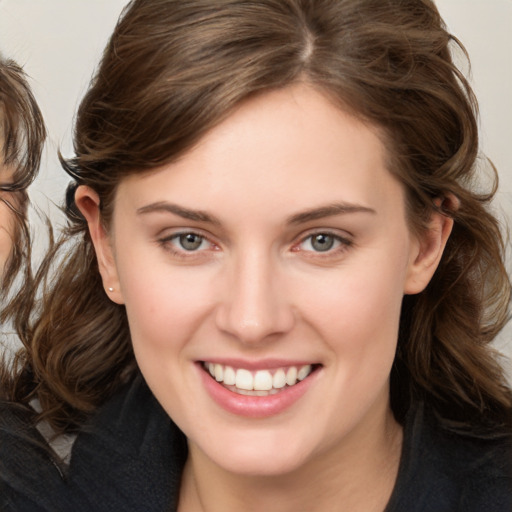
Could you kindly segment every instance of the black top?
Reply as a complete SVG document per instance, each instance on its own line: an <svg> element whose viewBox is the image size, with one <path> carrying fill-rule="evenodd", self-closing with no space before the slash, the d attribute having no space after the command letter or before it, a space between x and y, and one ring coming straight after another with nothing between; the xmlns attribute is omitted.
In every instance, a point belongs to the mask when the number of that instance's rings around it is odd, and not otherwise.
<svg viewBox="0 0 512 512"><path fill-rule="evenodd" d="M103 406L79 436L74 444L69 468L54 461L42 436L29 425L26 412L5 404L0 406L0 511L5 512L158 512L168 512L176 508L181 473L187 454L186 439L161 408L141 378L137 378L133 383ZM453 434L443 430L419 404L409 412L405 425L403 451L396 485L385 512L512 512L512 444L510 440L482 440Z"/></svg>

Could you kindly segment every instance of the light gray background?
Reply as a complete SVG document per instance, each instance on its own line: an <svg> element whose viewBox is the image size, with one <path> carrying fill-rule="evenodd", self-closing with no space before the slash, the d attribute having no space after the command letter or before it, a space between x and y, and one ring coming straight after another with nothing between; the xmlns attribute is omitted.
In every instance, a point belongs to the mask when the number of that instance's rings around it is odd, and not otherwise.
<svg viewBox="0 0 512 512"><path fill-rule="evenodd" d="M68 178L59 166L56 155L59 148L65 156L71 156L71 139L73 116L80 98L84 92L105 43L126 0L0 0L0 52L22 64L31 78L31 84L45 116L49 133L49 138L40 176L32 189L31 196L34 203L58 224L61 218L55 205L61 203ZM480 103L482 149L492 160L500 172L501 186L495 206L504 221L512 218L512 87L512 0L438 0L437 4L449 28L466 46L472 61L472 83ZM512 357L512 322L508 326L497 341L497 348ZM507 368L512 376L512 363L508 362ZM34 215L33 223L37 227L37 220ZM509 253L509 270L512 265Z"/></svg>

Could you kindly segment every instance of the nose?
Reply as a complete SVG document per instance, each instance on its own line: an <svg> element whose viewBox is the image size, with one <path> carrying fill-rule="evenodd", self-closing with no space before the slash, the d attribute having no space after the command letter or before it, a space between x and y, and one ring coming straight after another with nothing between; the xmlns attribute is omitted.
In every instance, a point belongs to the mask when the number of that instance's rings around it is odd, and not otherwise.
<svg viewBox="0 0 512 512"><path fill-rule="evenodd" d="M222 331L236 338L239 342L249 345L256 344L273 339L290 331L294 324L295 320L293 307L287 296L282 277L279 271L279 263L271 261L270 257L253 251L238 259L226 273L216 314L217 327Z"/></svg>

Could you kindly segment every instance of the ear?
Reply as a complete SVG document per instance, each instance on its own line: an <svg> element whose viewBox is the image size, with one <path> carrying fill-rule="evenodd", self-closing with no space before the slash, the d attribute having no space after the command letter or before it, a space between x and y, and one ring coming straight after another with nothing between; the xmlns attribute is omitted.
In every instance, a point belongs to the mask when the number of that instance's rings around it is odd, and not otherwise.
<svg viewBox="0 0 512 512"><path fill-rule="evenodd" d="M441 211L456 211L459 205L458 199L454 196L450 196L443 200L437 198L435 201L436 206L441 207L437 210L433 210L430 217L427 228L419 235L415 237L413 244L404 291L405 294L417 294L424 290L430 281L438 266L445 248L453 226L453 219Z"/></svg>
<svg viewBox="0 0 512 512"><path fill-rule="evenodd" d="M105 228L102 221L100 209L100 200L98 194L91 187L80 185L75 192L75 203L87 222L89 231L94 247L103 284L105 291L111 300L119 304L123 304L124 302L120 288L116 263L110 237Z"/></svg>

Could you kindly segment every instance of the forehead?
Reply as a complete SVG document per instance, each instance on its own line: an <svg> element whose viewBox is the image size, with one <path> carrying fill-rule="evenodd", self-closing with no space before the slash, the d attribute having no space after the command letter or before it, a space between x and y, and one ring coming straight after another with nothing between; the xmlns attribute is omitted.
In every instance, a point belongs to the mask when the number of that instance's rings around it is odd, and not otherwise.
<svg viewBox="0 0 512 512"><path fill-rule="evenodd" d="M202 202L205 207L231 204L234 210L244 210L252 206L264 208L272 204L274 212L279 204L285 210L314 207L318 204L343 200L375 207L401 189L387 168L387 154L378 129L339 109L325 96L311 87L302 84L260 95L241 104L229 117L203 137L197 145L175 162L154 171L132 176L122 182L118 192L129 195L140 204L146 201L166 200L168 196L180 196L181 201Z"/></svg>

